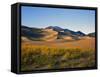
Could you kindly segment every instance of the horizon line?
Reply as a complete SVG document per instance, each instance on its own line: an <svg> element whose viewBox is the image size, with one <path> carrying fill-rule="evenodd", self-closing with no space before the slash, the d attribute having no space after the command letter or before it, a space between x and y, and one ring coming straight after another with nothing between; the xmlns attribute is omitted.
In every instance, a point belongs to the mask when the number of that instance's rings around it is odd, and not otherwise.
<svg viewBox="0 0 100 77"><path fill-rule="evenodd" d="M77 31L67 28L63 28L61 27L59 28L66 29L76 32L80 31L85 34L94 33L96 31L92 32L87 33L80 30L77 30ZM39 27L34 27L30 26L20 25L23 26L31 28L36 28L40 29L38 28L42 29L50 26L42 27L43 28ZM53 26L51 27L56 27L54 26ZM58 25L57 27L59 27Z"/></svg>

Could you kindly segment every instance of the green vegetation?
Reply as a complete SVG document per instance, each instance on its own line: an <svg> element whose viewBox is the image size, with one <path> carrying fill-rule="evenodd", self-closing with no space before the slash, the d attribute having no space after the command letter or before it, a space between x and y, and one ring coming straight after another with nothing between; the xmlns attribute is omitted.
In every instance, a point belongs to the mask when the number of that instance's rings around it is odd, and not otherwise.
<svg viewBox="0 0 100 77"><path fill-rule="evenodd" d="M49 69L53 69L57 68L55 69L64 68L68 68L83 67L91 67L95 65L95 53L94 51L90 49L86 50L82 50L77 48L75 49L57 48L53 48L44 46L39 46L27 45L23 45L22 49L21 64L21 70L23 71L30 70L34 70Z"/></svg>

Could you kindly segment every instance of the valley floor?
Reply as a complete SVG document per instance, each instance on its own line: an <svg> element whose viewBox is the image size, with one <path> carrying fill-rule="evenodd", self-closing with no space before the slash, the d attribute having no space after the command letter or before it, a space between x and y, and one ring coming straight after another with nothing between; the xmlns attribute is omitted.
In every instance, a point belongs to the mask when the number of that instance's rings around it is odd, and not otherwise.
<svg viewBox="0 0 100 77"><path fill-rule="evenodd" d="M21 54L21 69L22 71L33 70L50 69L56 69L65 68L69 68L86 67L93 67L95 64L95 39L93 38L89 38L91 39L84 39L72 41L67 41L61 40L51 41L53 42L49 41L48 42L46 41L32 41L28 40L26 41L22 41Z"/></svg>
<svg viewBox="0 0 100 77"><path fill-rule="evenodd" d="M79 40L67 41L63 40L49 41L26 41L22 42L22 46L24 44L28 44L26 45L30 44L34 46L44 46L52 47L56 47L60 48L58 47L63 48L75 48L88 49L86 48L92 49L90 48L95 49L95 39L93 38L90 39L83 39Z"/></svg>

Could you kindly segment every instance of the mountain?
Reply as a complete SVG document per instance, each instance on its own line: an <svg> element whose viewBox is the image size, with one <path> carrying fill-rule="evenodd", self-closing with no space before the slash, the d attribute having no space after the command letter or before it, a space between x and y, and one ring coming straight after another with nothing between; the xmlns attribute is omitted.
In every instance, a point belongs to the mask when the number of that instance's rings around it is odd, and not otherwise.
<svg viewBox="0 0 100 77"><path fill-rule="evenodd" d="M78 31L75 33L79 36L85 36L85 34L83 32L79 31Z"/></svg>
<svg viewBox="0 0 100 77"><path fill-rule="evenodd" d="M95 37L95 32L91 33L89 33L88 36L93 37Z"/></svg>
<svg viewBox="0 0 100 77"><path fill-rule="evenodd" d="M60 27L56 26L49 26L44 29L51 29L56 31L60 33L58 34L70 35L76 35L81 36L85 36L85 34L83 32L79 31L76 32L68 29L64 29Z"/></svg>
<svg viewBox="0 0 100 77"><path fill-rule="evenodd" d="M76 32L68 29L64 29L64 33L65 33L69 35L76 35Z"/></svg>
<svg viewBox="0 0 100 77"><path fill-rule="evenodd" d="M38 38L44 36L41 34L42 30L37 28L32 28L24 26L21 26L21 35L27 37L31 37Z"/></svg>
<svg viewBox="0 0 100 77"><path fill-rule="evenodd" d="M36 40L34 41L39 40L50 41L60 39L70 40L68 39L73 40L77 40L81 37L80 36L82 37L86 35L82 32L81 31L77 31L77 32L67 29L64 29L60 27L56 26L49 26L45 28L36 28L32 27L34 28L23 26L21 26L21 34L24 38L25 39L26 38L27 40L27 38L32 40Z"/></svg>
<svg viewBox="0 0 100 77"><path fill-rule="evenodd" d="M21 33L22 37L27 38L31 40L40 41L40 40L49 41L57 39L58 32L50 29L44 29L36 28L32 28L24 26L21 26Z"/></svg>
<svg viewBox="0 0 100 77"><path fill-rule="evenodd" d="M56 26L49 26L44 29L52 29L59 32L59 31L63 31L63 28Z"/></svg>

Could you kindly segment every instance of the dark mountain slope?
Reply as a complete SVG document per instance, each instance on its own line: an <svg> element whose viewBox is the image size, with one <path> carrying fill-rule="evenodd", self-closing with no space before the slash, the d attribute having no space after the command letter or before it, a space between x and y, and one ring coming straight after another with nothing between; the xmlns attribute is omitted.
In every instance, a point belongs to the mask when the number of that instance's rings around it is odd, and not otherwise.
<svg viewBox="0 0 100 77"><path fill-rule="evenodd" d="M83 32L79 31L78 32L77 30L76 35L81 36L85 36L85 34Z"/></svg>
<svg viewBox="0 0 100 77"><path fill-rule="evenodd" d="M23 26L21 26L21 35L27 37L39 38L43 36L42 33L41 35L42 30L37 28L31 28Z"/></svg>
<svg viewBox="0 0 100 77"><path fill-rule="evenodd" d="M95 32L91 33L89 33L88 36L93 37L95 37Z"/></svg>

